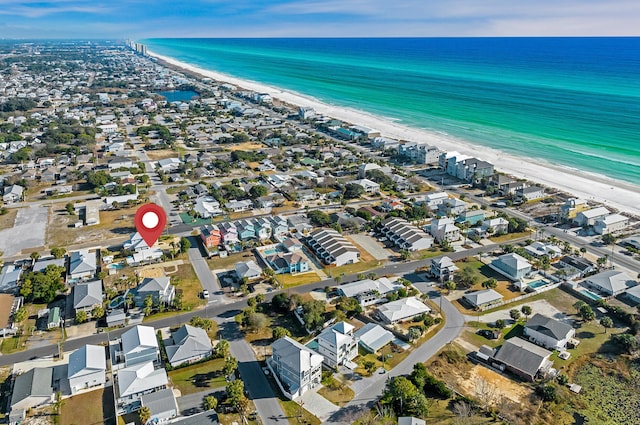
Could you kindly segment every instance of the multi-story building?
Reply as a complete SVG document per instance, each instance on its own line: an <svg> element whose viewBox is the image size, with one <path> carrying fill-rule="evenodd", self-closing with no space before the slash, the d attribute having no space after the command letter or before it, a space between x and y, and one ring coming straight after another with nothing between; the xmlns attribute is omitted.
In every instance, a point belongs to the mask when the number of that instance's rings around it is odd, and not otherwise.
<svg viewBox="0 0 640 425"><path fill-rule="evenodd" d="M325 329L318 335L317 339L318 343L318 347L317 351L324 357L324 363L330 367L334 368L345 363L350 361L358 355L358 340L353 335L354 327L346 322L339 322Z"/></svg>
<svg viewBox="0 0 640 425"><path fill-rule="evenodd" d="M358 263L360 254L356 247L339 233L332 229L321 229L312 233L307 240L307 244L324 263L339 266L346 264Z"/></svg>
<svg viewBox="0 0 640 425"><path fill-rule="evenodd" d="M284 337L275 341L272 345L273 354L267 363L277 380L286 397L290 399L294 399L300 397L303 393L320 385L322 377L322 365L324 357L307 347L288 337Z"/></svg>
<svg viewBox="0 0 640 425"><path fill-rule="evenodd" d="M427 249L431 247L433 242L433 238L423 231L401 218L390 217L382 222L380 226L381 233L391 241L395 245L401 249L412 251Z"/></svg>

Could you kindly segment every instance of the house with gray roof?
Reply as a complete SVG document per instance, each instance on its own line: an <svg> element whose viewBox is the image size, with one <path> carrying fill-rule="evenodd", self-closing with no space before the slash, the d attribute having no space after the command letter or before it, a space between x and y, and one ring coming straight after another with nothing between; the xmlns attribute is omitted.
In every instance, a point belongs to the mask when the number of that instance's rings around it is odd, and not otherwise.
<svg viewBox="0 0 640 425"><path fill-rule="evenodd" d="M393 324L408 320L425 313L429 313L431 309L415 297L406 297L382 305L378 308L377 315L383 323Z"/></svg>
<svg viewBox="0 0 640 425"><path fill-rule="evenodd" d="M52 403L54 395L52 383L53 373L53 368L44 368L36 367L16 377L14 382L10 405L10 423L19 423L23 420L28 409Z"/></svg>
<svg viewBox="0 0 640 425"><path fill-rule="evenodd" d="M137 410L142 396L166 388L168 384L168 377L165 368L154 369L154 364L151 362L140 363L127 367L118 371L117 376L118 400L118 410L121 411L125 409L129 411Z"/></svg>
<svg viewBox="0 0 640 425"><path fill-rule="evenodd" d="M501 256L491 262L490 267L509 279L514 281L518 281L523 278L531 272L532 268L531 264L523 257L515 253L508 253Z"/></svg>
<svg viewBox="0 0 640 425"><path fill-rule="evenodd" d="M605 296L614 296L622 293L632 287L637 285L637 282L624 272L615 270L607 270L591 276L590 276L583 281L582 284L588 287L595 289Z"/></svg>
<svg viewBox="0 0 640 425"><path fill-rule="evenodd" d="M150 411L149 423L163 423L175 417L180 413L174 393L172 389L168 388L144 395L140 399L141 407L148 407Z"/></svg>
<svg viewBox="0 0 640 425"><path fill-rule="evenodd" d="M556 350L562 350L566 348L567 343L575 334L575 330L570 324L538 314L536 314L527 321L524 330L524 334L528 337L530 341L543 346L549 349Z"/></svg>
<svg viewBox="0 0 640 425"><path fill-rule="evenodd" d="M101 306L103 301L102 282L101 280L96 280L92 281L86 282L76 284L73 288L73 307L76 314L80 311L84 311L90 314L94 307Z"/></svg>
<svg viewBox="0 0 640 425"><path fill-rule="evenodd" d="M96 262L96 251L91 252L87 250L73 251L70 256L69 270L68 274L70 279L85 279L94 277L97 269Z"/></svg>
<svg viewBox="0 0 640 425"><path fill-rule="evenodd" d="M398 425L424 425L426 424L425 420L413 417L399 417L398 420Z"/></svg>
<svg viewBox="0 0 640 425"><path fill-rule="evenodd" d="M390 342L394 340L395 336L389 331L377 324L373 323L369 323L364 326L355 332L355 337L359 339L359 345L366 350L370 352L375 353Z"/></svg>
<svg viewBox="0 0 640 425"><path fill-rule="evenodd" d="M259 278L262 274L262 268L253 260L245 262L239 262L234 265L235 272L237 276L240 280L244 279L245 277L249 280L253 280Z"/></svg>
<svg viewBox="0 0 640 425"><path fill-rule="evenodd" d="M144 278L135 290L134 297L134 303L136 307L143 307L145 299L149 296L151 296L153 301L153 306L160 304L160 303L168 305L172 304L175 297L175 287L171 285L170 278L165 276L166 277L148 278Z"/></svg>
<svg viewBox="0 0 640 425"><path fill-rule="evenodd" d="M169 363L174 367L184 364L192 363L211 356L212 352L212 346L210 338L205 330L185 324L172 334L172 340L173 344L165 347Z"/></svg>
<svg viewBox="0 0 640 425"><path fill-rule="evenodd" d="M540 372L544 373L552 367L553 363L550 359L552 352L545 349L518 337L514 337L505 341L505 342L494 357L495 361L505 366L507 370L528 381L534 381Z"/></svg>
<svg viewBox="0 0 640 425"><path fill-rule="evenodd" d="M272 345L273 354L267 363L283 392L286 397L293 400L299 397L305 392L320 385L321 381L321 374L324 357L316 352L292 339L288 337L277 339Z"/></svg>
<svg viewBox="0 0 640 425"><path fill-rule="evenodd" d="M343 296L355 298L362 307L364 307L386 301L385 295L390 293L398 289L399 285L392 283L386 276L375 280L366 279L343 284L338 287L338 292Z"/></svg>
<svg viewBox="0 0 640 425"><path fill-rule="evenodd" d="M86 345L72 353L69 357L68 371L67 376L70 386L72 395L82 390L103 385L105 384L106 360L105 347L94 345Z"/></svg>
<svg viewBox="0 0 640 425"><path fill-rule="evenodd" d="M65 267L66 262L66 258L57 258L50 257L46 258L41 258L37 260L34 264L33 269L34 272L44 272L47 266L54 265L60 267Z"/></svg>
<svg viewBox="0 0 640 425"><path fill-rule="evenodd" d="M340 365L347 364L358 355L358 343L353 333L354 327L348 323L344 322L339 322L331 326L326 328L317 336L318 346L317 350L324 358L324 362L330 367L334 368Z"/></svg>
<svg viewBox="0 0 640 425"><path fill-rule="evenodd" d="M124 332L121 337L121 351L117 353L117 357L121 358L127 366L150 361L158 361L160 357L158 343L155 332L153 327L138 325Z"/></svg>
<svg viewBox="0 0 640 425"><path fill-rule="evenodd" d="M13 185L4 187L3 198L4 203L14 203L18 202L22 200L24 189L22 186L16 185Z"/></svg>
<svg viewBox="0 0 640 425"><path fill-rule="evenodd" d="M484 289L486 290L477 291L468 293L463 296L463 299L476 308L482 308L498 302L502 301L503 296L496 291L492 289Z"/></svg>

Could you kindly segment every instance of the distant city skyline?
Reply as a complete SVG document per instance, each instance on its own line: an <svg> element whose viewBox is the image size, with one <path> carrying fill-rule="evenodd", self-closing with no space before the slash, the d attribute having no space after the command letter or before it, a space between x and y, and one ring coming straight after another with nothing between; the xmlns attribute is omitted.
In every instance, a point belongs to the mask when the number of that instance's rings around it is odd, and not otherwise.
<svg viewBox="0 0 640 425"><path fill-rule="evenodd" d="M639 36L640 4L637 0L614 0L607 2L595 0L539 0L535 2L519 2L511 0L396 0L279 0L267 1L233 0L149 1L135 0L85 0L27 1L0 0L0 38L113 38L192 37L297 37L490 36Z"/></svg>

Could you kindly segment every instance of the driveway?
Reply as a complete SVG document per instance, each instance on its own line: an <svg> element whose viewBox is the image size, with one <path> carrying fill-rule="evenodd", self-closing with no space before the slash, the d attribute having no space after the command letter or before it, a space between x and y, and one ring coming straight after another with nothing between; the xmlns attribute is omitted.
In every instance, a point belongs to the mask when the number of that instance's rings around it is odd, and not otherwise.
<svg viewBox="0 0 640 425"><path fill-rule="evenodd" d="M45 245L46 228L48 221L48 215L49 207L45 206L35 206L27 208L20 208L17 213L13 228L0 231L0 251L3 251L5 257L11 257L19 255L24 251L31 249L36 250L41 250Z"/></svg>
<svg viewBox="0 0 640 425"><path fill-rule="evenodd" d="M217 279L213 274L208 265L201 252L199 243L195 238L191 238L192 245L188 252L189 259L202 286L202 288L208 290L210 298L209 298L208 303L212 303L216 302L223 303L230 301L222 294L222 290Z"/></svg>
<svg viewBox="0 0 640 425"><path fill-rule="evenodd" d="M572 320L564 313L553 306L545 300L537 300L529 303L525 302L523 305L529 305L532 309L532 315L539 313L545 316L549 317L572 324ZM509 308L479 316L479 320L484 323L494 323L496 320L503 319L510 323L512 322L509 312ZM478 316L467 316L466 319L470 321L478 321Z"/></svg>
<svg viewBox="0 0 640 425"><path fill-rule="evenodd" d="M377 240L365 234L354 234L348 236L355 242L363 248L377 260L387 260L392 254L384 248Z"/></svg>
<svg viewBox="0 0 640 425"><path fill-rule="evenodd" d="M340 408L329 401L325 398L318 394L318 390L324 386L320 386L315 388L304 393L297 401L301 401L303 404L303 408L307 410L318 418L323 422L327 420L332 415L336 413Z"/></svg>
<svg viewBox="0 0 640 425"><path fill-rule="evenodd" d="M216 389L211 389L178 397L176 398L181 415L188 416L203 412L204 412L203 405L203 400L206 396L213 395L217 397L220 401L224 398L225 392L225 388L220 388Z"/></svg>

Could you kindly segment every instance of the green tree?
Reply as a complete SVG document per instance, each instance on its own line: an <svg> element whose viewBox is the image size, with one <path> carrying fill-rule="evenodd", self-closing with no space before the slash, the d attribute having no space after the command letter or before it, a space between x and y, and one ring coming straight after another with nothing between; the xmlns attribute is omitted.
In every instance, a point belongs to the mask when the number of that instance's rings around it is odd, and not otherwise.
<svg viewBox="0 0 640 425"><path fill-rule="evenodd" d="M95 306L92 310L92 317L96 319L100 319L104 317L105 315L105 311L104 307L100 306Z"/></svg>
<svg viewBox="0 0 640 425"><path fill-rule="evenodd" d="M30 255L30 257L34 262L38 260L40 258L40 254L37 252L32 252Z"/></svg>
<svg viewBox="0 0 640 425"><path fill-rule="evenodd" d="M269 322L267 316L262 313L250 313L247 318L247 325L250 330L256 333L264 329L268 326Z"/></svg>
<svg viewBox="0 0 640 425"><path fill-rule="evenodd" d="M407 250L401 250L400 253L400 257L402 261L408 261L411 257L411 252Z"/></svg>
<svg viewBox="0 0 640 425"><path fill-rule="evenodd" d="M302 305L304 312L302 317L306 327L310 330L314 330L318 329L323 325L324 321L324 317L326 306L324 302L317 300L313 300L302 303Z"/></svg>
<svg viewBox="0 0 640 425"><path fill-rule="evenodd" d="M491 278L486 280L482 283L482 287L490 289L493 289L497 287L498 283L498 282L495 278Z"/></svg>
<svg viewBox="0 0 640 425"><path fill-rule="evenodd" d="M223 373L224 371L225 376L229 377L230 376L237 370L238 366L238 362L236 358L232 356L230 356L226 358L223 368Z"/></svg>
<svg viewBox="0 0 640 425"><path fill-rule="evenodd" d="M638 347L638 341L635 336L628 333L623 333L621 334L617 334L612 336L612 340L615 344L619 345L624 349L631 355Z"/></svg>
<svg viewBox="0 0 640 425"><path fill-rule="evenodd" d="M214 325L214 321L211 321L213 320L207 318L203 318L199 316L193 316L190 320L189 324L192 326L196 327L201 328L207 331L210 331Z"/></svg>
<svg viewBox="0 0 640 425"><path fill-rule="evenodd" d="M262 293L260 293L256 295L255 298L258 304L261 304L265 302L265 295Z"/></svg>
<svg viewBox="0 0 640 425"><path fill-rule="evenodd" d="M331 222L329 215L322 211L318 210L309 210L306 215L312 225L320 227L329 225Z"/></svg>
<svg viewBox="0 0 640 425"><path fill-rule="evenodd" d="M268 194L268 190L265 186L261 185L255 185L251 187L249 191L249 195L254 199L265 196Z"/></svg>
<svg viewBox="0 0 640 425"><path fill-rule="evenodd" d="M64 404L64 400L62 399L62 395L61 391L57 391L55 394L55 400L53 404L54 413L59 416L60 412L60 411Z"/></svg>
<svg viewBox="0 0 640 425"><path fill-rule="evenodd" d="M474 268L470 266L466 266L456 272L454 278L455 282L462 288L469 288L473 286L478 282L479 278L478 271Z"/></svg>
<svg viewBox="0 0 640 425"><path fill-rule="evenodd" d="M407 337L408 337L410 341L414 341L418 339L422 336L422 331L419 327L413 326L408 330Z"/></svg>
<svg viewBox="0 0 640 425"><path fill-rule="evenodd" d="M191 245L190 241L186 237L182 237L180 240L180 251L181 253L185 253L190 249Z"/></svg>
<svg viewBox="0 0 640 425"><path fill-rule="evenodd" d="M527 305L523 305L521 309L522 314L528 319L532 312L532 308L529 306Z"/></svg>
<svg viewBox="0 0 640 425"><path fill-rule="evenodd" d="M585 301L579 300L573 304L573 308L575 308L577 312L578 313L579 313L582 307L586 305Z"/></svg>
<svg viewBox="0 0 640 425"><path fill-rule="evenodd" d="M144 306L143 311L145 315L145 316L149 316L151 313L153 305L153 298L151 294L150 294L145 297L144 302Z"/></svg>
<svg viewBox="0 0 640 425"><path fill-rule="evenodd" d="M30 300L33 293L33 285L31 279L25 278L21 286L19 291L20 295L24 297L25 299Z"/></svg>
<svg viewBox="0 0 640 425"><path fill-rule="evenodd" d="M227 399L228 404L229 404L239 410L239 409L245 401L246 397L244 394L244 384L242 380L237 379L228 383L226 387Z"/></svg>
<svg viewBox="0 0 640 425"><path fill-rule="evenodd" d="M76 312L75 319L76 323L80 324L86 322L88 318L87 315L87 314L84 310L80 310Z"/></svg>
<svg viewBox="0 0 640 425"><path fill-rule="evenodd" d="M151 414L150 410L148 406L144 406L139 409L138 413L138 417L142 425L145 425L149 420L151 416Z"/></svg>
<svg viewBox="0 0 640 425"><path fill-rule="evenodd" d="M586 321L590 321L594 319L595 318L595 314L592 309L589 305L584 305L580 308L579 315Z"/></svg>
<svg viewBox="0 0 640 425"><path fill-rule="evenodd" d="M344 187L343 195L345 199L353 199L358 198L365 193L365 191L363 187L357 184L353 183L347 183Z"/></svg>
<svg viewBox="0 0 640 425"><path fill-rule="evenodd" d="M214 410L217 408L218 402L217 398L213 396L205 396L203 400L203 408L206 410Z"/></svg>
<svg viewBox="0 0 640 425"><path fill-rule="evenodd" d="M601 318L600 323L605 329L605 333L607 333L607 329L612 328L614 324L612 319L610 317L606 316L605 316Z"/></svg>
<svg viewBox="0 0 640 425"><path fill-rule="evenodd" d="M519 310L515 309L511 309L509 312L510 317L515 321L516 321L520 318L521 314Z"/></svg>
<svg viewBox="0 0 640 425"><path fill-rule="evenodd" d="M503 319L498 319L497 321L496 319L495 326L496 328L501 329L505 328L506 324L505 320Z"/></svg>
<svg viewBox="0 0 640 425"><path fill-rule="evenodd" d="M230 347L229 341L222 339L220 340L219 340L214 349L215 357L220 358L225 358L229 355Z"/></svg>
<svg viewBox="0 0 640 425"><path fill-rule="evenodd" d="M281 339L279 338L283 338L286 336L291 336L291 332L287 329L283 327L278 326L273 329L273 336L274 340Z"/></svg>
<svg viewBox="0 0 640 425"><path fill-rule="evenodd" d="M63 258L66 253L66 249L61 247L54 247L53 249L52 247L50 252L52 256L57 259Z"/></svg>
<svg viewBox="0 0 640 425"><path fill-rule="evenodd" d="M247 305L252 308L255 308L257 305L257 301L255 297L252 297L247 299Z"/></svg>
<svg viewBox="0 0 640 425"><path fill-rule="evenodd" d="M14 317L13 318L14 322L19 323L20 323L27 319L28 315L28 313L27 309L23 306L22 306L14 313Z"/></svg>
<svg viewBox="0 0 640 425"><path fill-rule="evenodd" d="M74 214L75 216L75 208L73 203L70 202L65 205L65 208L68 214L73 216Z"/></svg>

